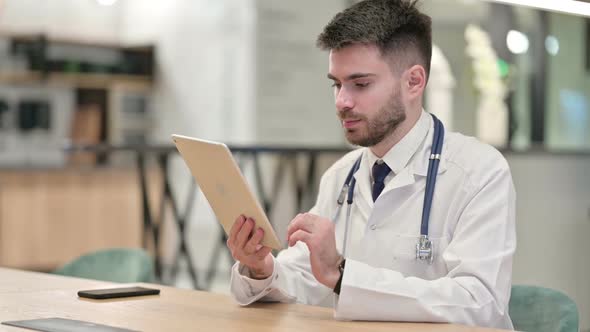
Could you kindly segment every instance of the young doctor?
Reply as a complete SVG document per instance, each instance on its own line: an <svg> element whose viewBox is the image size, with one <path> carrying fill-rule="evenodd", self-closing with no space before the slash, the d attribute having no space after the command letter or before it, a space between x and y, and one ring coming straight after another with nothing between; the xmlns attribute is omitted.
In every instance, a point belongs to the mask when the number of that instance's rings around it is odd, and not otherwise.
<svg viewBox="0 0 590 332"><path fill-rule="evenodd" d="M515 193L508 164L499 152L473 138L446 131L443 124L422 108L423 94L428 78L431 55L431 19L417 10L415 1L395 0L365 0L336 15L318 37L317 46L329 51L329 78L333 83L337 114L348 142L363 147L348 153L323 174L316 204L309 213L300 214L291 221L288 228L289 247L274 258L267 247L260 246L263 230L254 228L252 220L240 215L232 229L227 244L237 262L232 271L231 292L240 304L247 305L256 301L278 301L333 306L336 319L353 320L447 322L512 329L512 324L508 314L513 256L516 247L515 224Z"/></svg>

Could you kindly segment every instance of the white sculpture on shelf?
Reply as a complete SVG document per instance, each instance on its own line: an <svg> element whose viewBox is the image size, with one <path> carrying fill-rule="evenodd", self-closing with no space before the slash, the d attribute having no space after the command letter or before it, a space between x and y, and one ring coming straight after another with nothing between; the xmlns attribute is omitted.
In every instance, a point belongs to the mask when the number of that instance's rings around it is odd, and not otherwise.
<svg viewBox="0 0 590 332"><path fill-rule="evenodd" d="M475 25L469 24L465 31L465 36L467 43L466 53L472 60L472 66L474 75L473 83L478 93L477 120L477 124L476 129L478 138L483 141L497 147L506 147L508 136L508 109L504 100L507 94L507 88L501 77L500 69L498 65L498 58L493 48L488 34L479 27Z"/></svg>
<svg viewBox="0 0 590 332"><path fill-rule="evenodd" d="M432 56L429 80L426 89L426 110L434 114L443 122L446 130L453 130L453 90L456 83L451 70L449 63L440 48L433 44L432 52Z"/></svg>

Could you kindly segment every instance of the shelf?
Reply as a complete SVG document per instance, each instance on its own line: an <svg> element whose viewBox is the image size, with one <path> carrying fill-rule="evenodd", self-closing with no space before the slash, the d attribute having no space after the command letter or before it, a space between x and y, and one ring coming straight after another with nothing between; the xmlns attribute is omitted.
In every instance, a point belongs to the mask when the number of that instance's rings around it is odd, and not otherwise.
<svg viewBox="0 0 590 332"><path fill-rule="evenodd" d="M41 73L28 71L26 72L0 72L0 83L5 84L26 84L35 83L42 80L42 76Z"/></svg>
<svg viewBox="0 0 590 332"><path fill-rule="evenodd" d="M48 43L56 44L80 46L106 48L112 48L126 50L152 52L152 46L145 44L125 44L112 41L100 40L91 40L87 38L79 38L62 36L62 37L53 36L42 33L19 33L3 31L4 32L0 32L0 38L8 38L16 41L29 42L33 42L38 41L41 37L45 38Z"/></svg>
<svg viewBox="0 0 590 332"><path fill-rule="evenodd" d="M41 72L31 71L25 71L21 72L0 72L0 84L39 84L72 86L80 88L90 88L105 89L113 86L147 90L152 87L152 80L149 76L131 75L109 74L81 73L48 73L45 77Z"/></svg>
<svg viewBox="0 0 590 332"><path fill-rule="evenodd" d="M17 72L0 72L0 83L11 84L35 84L68 86L72 87L105 89L113 86L145 90L151 88L153 79L154 46L145 44L141 45L124 45L120 43L67 37L57 37L45 34L23 33L9 33L0 31L0 38L8 38L11 42L11 56L20 56L27 60L27 69L12 69ZM114 50L120 59L98 66L83 59L69 58L63 54L61 58L50 58L51 48L55 45L64 45L85 48L106 48Z"/></svg>

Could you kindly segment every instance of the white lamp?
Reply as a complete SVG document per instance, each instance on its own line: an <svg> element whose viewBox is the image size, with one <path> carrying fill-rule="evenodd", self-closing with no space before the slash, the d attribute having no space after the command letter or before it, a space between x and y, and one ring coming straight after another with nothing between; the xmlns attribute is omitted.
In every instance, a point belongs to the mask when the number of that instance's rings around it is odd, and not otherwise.
<svg viewBox="0 0 590 332"><path fill-rule="evenodd" d="M514 54L523 54L527 52L529 48L529 40L527 36L523 33L519 31L515 30L510 30L507 35L506 40L507 46L510 51Z"/></svg>

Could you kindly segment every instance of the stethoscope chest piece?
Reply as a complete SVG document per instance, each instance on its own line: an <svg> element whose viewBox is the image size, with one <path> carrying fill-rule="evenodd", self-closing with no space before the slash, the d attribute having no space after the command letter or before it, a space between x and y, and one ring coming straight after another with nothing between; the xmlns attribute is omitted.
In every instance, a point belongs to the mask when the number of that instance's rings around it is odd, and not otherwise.
<svg viewBox="0 0 590 332"><path fill-rule="evenodd" d="M427 235L421 235L417 244L416 245L416 258L417 260L427 262L428 264L432 264L433 262L434 257L433 252L433 245L431 241L429 240Z"/></svg>

